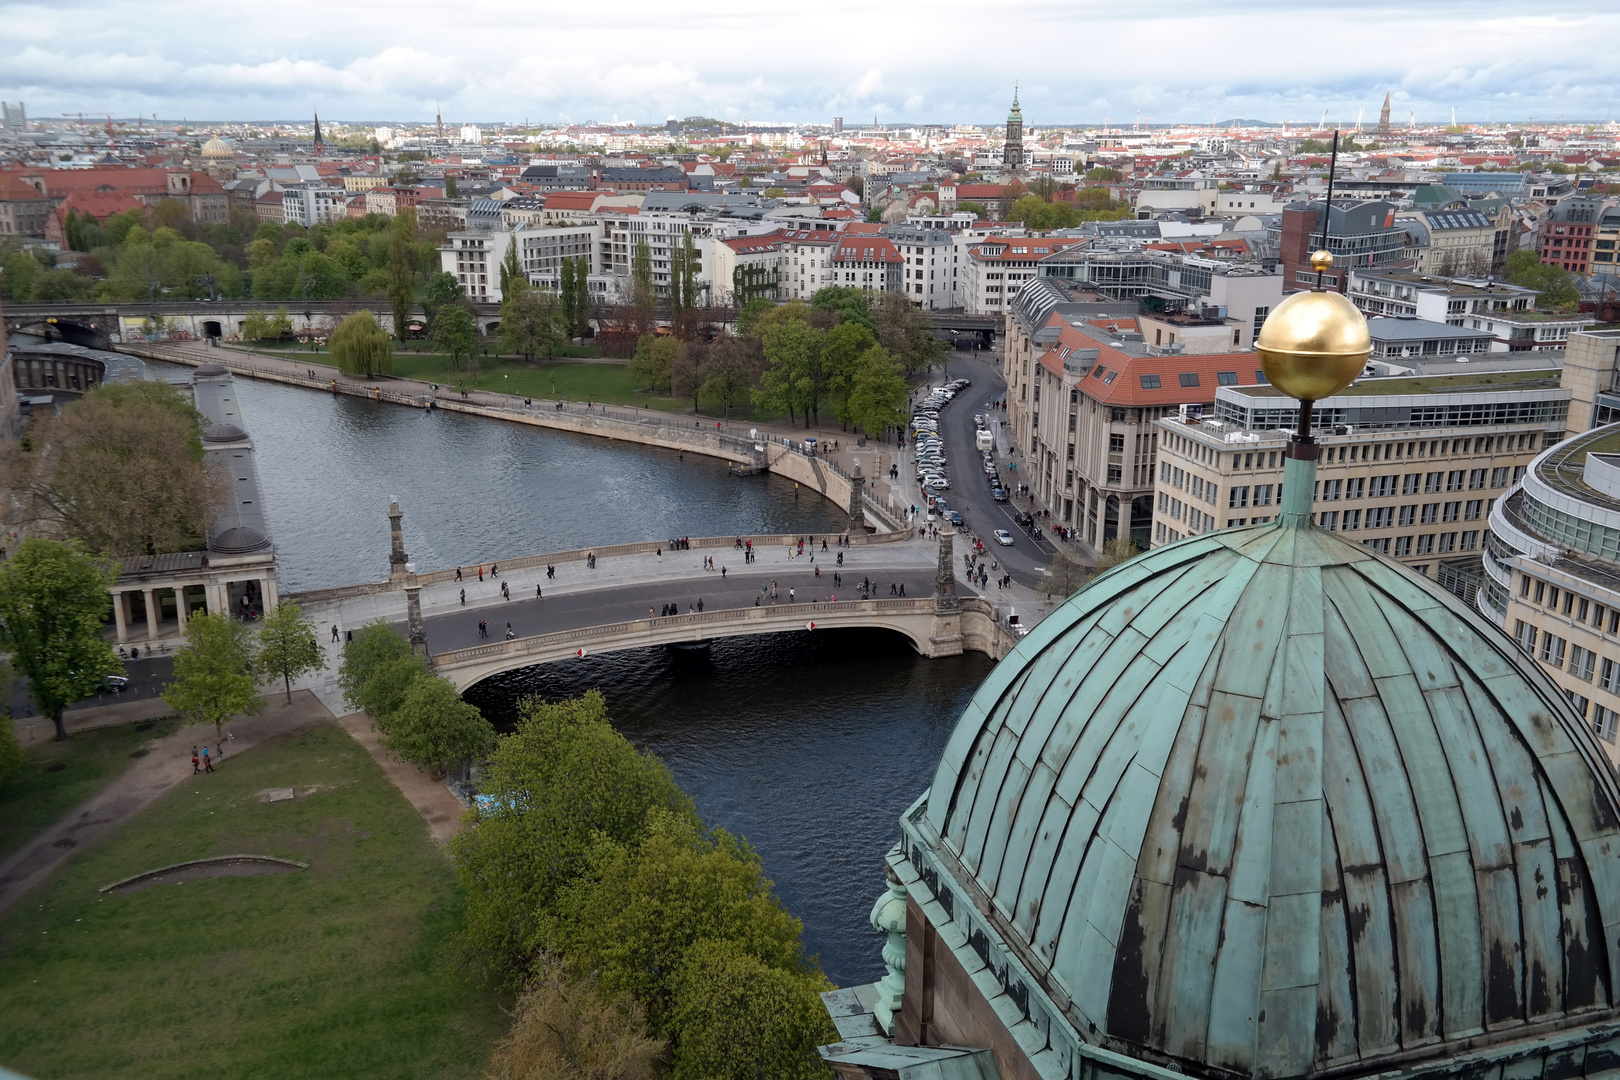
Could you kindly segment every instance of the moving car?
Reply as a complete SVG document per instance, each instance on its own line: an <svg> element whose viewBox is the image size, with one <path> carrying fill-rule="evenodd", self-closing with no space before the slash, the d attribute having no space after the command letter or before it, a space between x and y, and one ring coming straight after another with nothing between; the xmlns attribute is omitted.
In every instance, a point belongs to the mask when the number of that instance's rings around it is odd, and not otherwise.
<svg viewBox="0 0 1620 1080"><path fill-rule="evenodd" d="M1014 519L1016 524L1026 528L1033 524L1033 518L1029 513L1021 511L1016 514Z"/></svg>
<svg viewBox="0 0 1620 1080"><path fill-rule="evenodd" d="M1014 546L1014 540L1012 536L1007 530L1001 529L996 529L993 534L994 538L998 544L1005 546Z"/></svg>
<svg viewBox="0 0 1620 1080"><path fill-rule="evenodd" d="M1008 501L1008 496L1004 489L998 487L994 487L991 492L993 500L997 502L1004 502Z"/></svg>

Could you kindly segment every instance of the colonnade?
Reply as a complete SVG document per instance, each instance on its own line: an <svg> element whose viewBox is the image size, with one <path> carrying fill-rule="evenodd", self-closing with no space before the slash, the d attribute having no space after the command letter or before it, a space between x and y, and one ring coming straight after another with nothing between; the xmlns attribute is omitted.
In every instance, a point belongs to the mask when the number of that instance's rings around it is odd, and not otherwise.
<svg viewBox="0 0 1620 1080"><path fill-rule="evenodd" d="M208 613L268 614L277 607L278 597L274 573L256 575L238 580L179 582L172 584L114 585L111 590L116 640L120 644L133 640L157 640L166 636L162 631L165 603L174 605L175 636L184 636L187 620L194 610L200 609ZM144 616L145 636L141 636L135 622L134 597L139 597Z"/></svg>

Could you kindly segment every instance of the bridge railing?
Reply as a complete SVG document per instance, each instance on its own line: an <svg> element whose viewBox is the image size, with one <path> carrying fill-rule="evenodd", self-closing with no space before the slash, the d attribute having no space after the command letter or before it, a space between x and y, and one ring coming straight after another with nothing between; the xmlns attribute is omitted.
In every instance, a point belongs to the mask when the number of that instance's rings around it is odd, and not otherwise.
<svg viewBox="0 0 1620 1080"><path fill-rule="evenodd" d="M784 605L721 609L670 616L632 620L492 642L488 644L436 654L432 659L437 667L451 667L496 657L522 657L560 647L588 647L592 642L649 630L691 628L695 630L741 622L814 621L819 616L858 614L924 614L933 612L934 602L931 597L918 599L891 599L800 603Z"/></svg>

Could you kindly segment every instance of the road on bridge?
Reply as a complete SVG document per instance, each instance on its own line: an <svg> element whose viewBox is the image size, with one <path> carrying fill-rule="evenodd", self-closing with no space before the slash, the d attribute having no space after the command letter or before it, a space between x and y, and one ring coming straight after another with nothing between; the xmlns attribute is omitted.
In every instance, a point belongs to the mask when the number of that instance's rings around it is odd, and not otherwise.
<svg viewBox="0 0 1620 1080"><path fill-rule="evenodd" d="M509 622L515 638L647 618L650 609L657 613L666 604L675 604L683 615L702 600L705 611L763 606L837 599L843 601L861 599L863 578L873 578L872 598L889 598L891 586L904 586L907 599L931 596L933 578L923 567L862 570L852 565L847 573L836 566L836 552L816 553L816 564L824 568L816 578L808 550L804 558L785 565L776 561L765 571L756 562L743 573L713 571L700 576L621 585L598 590L552 593L536 599L532 571L525 571L526 586L511 582L511 602L492 603L488 600L423 618L431 654L479 645L478 621L487 620L490 641L503 639ZM834 586L833 573L843 574L843 587ZM699 558L699 552L680 552L680 558ZM774 582L777 591L774 601L769 591Z"/></svg>

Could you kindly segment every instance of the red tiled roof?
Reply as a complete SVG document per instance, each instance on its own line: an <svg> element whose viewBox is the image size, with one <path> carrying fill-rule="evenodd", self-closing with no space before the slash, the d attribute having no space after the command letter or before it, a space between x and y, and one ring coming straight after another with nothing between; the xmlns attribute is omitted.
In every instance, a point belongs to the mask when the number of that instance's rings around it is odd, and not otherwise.
<svg viewBox="0 0 1620 1080"><path fill-rule="evenodd" d="M601 193L593 191L569 191L546 194L544 205L548 210L575 210L590 211Z"/></svg>
<svg viewBox="0 0 1620 1080"><path fill-rule="evenodd" d="M962 200L991 199L1000 199L1004 194L1006 190L1005 186L999 185L967 184L958 184L955 190L957 199Z"/></svg>
<svg viewBox="0 0 1620 1080"><path fill-rule="evenodd" d="M1043 238L990 236L972 245L969 255L982 261L1027 261L1031 259L1039 259L1085 242L1083 238ZM987 248L999 248L999 251L986 251Z"/></svg>
<svg viewBox="0 0 1620 1080"><path fill-rule="evenodd" d="M902 262L902 258L896 247L888 238L875 235L861 233L842 237L838 246L832 254L832 260L839 262Z"/></svg>
<svg viewBox="0 0 1620 1080"><path fill-rule="evenodd" d="M779 250L784 237L781 231L771 233L722 239L721 242L738 254L763 254Z"/></svg>
<svg viewBox="0 0 1620 1080"><path fill-rule="evenodd" d="M1098 359L1077 385L1081 392L1103 405L1130 407L1166 407L1175 405L1213 402L1221 373L1235 374L1235 385L1248 386L1260 385L1257 374L1261 367L1256 352L1135 356L1111 346L1107 332L1087 333L1054 312L1046 326L1060 328L1059 341L1037 359L1040 364L1055 375L1062 376L1064 357L1070 349L1098 349ZM1116 325L1121 332L1137 328L1134 319L1096 320L1089 324L1103 330ZM1143 387L1142 376L1157 376L1158 387ZM1182 376L1193 376L1197 385L1182 386Z"/></svg>
<svg viewBox="0 0 1620 1080"><path fill-rule="evenodd" d="M99 222L105 222L109 216L131 209L144 210L144 206L133 196L116 192L90 191L76 191L69 194L55 209L55 214L59 222L65 223L67 215L71 210L82 217L87 214L92 215Z"/></svg>

